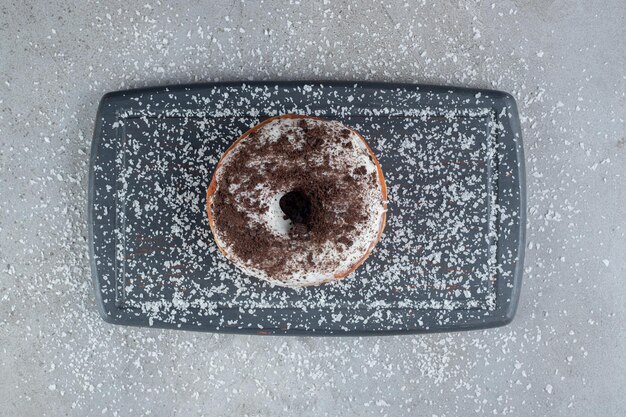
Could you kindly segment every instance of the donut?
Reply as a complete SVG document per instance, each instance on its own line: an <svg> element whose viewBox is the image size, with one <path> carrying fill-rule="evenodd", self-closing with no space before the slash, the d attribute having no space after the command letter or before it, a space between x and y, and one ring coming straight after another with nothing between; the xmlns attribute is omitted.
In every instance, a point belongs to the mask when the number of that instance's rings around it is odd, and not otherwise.
<svg viewBox="0 0 626 417"><path fill-rule="evenodd" d="M207 209L209 224L217 246L221 253L244 273L276 285L294 288L319 285L346 277L365 261L381 237L386 222L387 194L383 173L378 161L362 136L353 129L335 121L306 116L288 114L267 119L246 132L233 143L218 162L207 192Z"/></svg>

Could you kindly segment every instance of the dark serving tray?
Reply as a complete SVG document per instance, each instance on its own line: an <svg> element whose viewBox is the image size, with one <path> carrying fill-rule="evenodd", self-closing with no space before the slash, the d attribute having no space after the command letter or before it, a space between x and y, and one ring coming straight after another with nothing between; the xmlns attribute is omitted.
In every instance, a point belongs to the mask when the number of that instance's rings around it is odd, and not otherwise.
<svg viewBox="0 0 626 417"><path fill-rule="evenodd" d="M423 85L334 82L258 82L186 85L115 92L104 95L98 111L92 147L89 188L89 242L98 308L106 322L194 330L261 334L338 335L395 334L488 328L509 323L515 314L521 285L525 237L525 177L522 140L515 100L508 94L495 91ZM305 114L339 120L361 132L381 161L389 191L388 223L382 239L370 257L355 273L338 283L298 290L275 287L241 274L216 250L205 213L205 192L219 157L242 132L268 117L288 113Z"/></svg>

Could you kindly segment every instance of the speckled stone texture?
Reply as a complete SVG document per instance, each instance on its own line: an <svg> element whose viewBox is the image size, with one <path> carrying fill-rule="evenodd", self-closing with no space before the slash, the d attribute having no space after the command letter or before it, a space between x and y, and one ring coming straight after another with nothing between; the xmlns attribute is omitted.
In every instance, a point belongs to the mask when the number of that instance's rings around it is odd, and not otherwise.
<svg viewBox="0 0 626 417"><path fill-rule="evenodd" d="M0 5L0 363L0 415L5 416L223 416L431 416L484 415L617 416L626 414L625 322L626 230L626 52L626 13L623 0L597 1L410 2L295 1L233 2L78 2L74 4L1 0ZM467 333L371 338L297 338L218 335L111 326L102 321L95 310L86 245L86 198L88 153L98 99L108 91L131 87L214 80L291 80L295 79L367 80L445 84L502 89L516 96L522 118L528 174L528 242L523 292L515 321L505 328Z"/></svg>

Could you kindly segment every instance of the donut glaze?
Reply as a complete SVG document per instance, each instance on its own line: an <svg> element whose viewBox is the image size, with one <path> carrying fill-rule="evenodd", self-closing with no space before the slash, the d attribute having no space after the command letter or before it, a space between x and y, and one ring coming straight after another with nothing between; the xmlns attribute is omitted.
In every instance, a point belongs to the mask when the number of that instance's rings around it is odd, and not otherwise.
<svg viewBox="0 0 626 417"><path fill-rule="evenodd" d="M338 122L303 116L285 115L266 120L241 136L225 153L217 166L207 193L207 210L210 224L217 246L224 255L245 273L277 285L292 287L312 286L343 278L355 270L367 257L381 236L386 216L386 189L383 175L377 160L363 138L355 131Z"/></svg>

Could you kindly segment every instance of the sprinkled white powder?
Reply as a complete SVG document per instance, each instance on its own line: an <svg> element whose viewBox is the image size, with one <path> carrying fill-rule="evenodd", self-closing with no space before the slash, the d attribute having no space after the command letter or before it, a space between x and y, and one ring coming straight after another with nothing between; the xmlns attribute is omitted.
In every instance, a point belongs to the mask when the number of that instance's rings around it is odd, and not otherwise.
<svg viewBox="0 0 626 417"><path fill-rule="evenodd" d="M45 7L33 7L27 2L4 3L0 17L0 313L0 410L7 415L69 415L153 416L158 415L212 416L230 415L269 416L532 415L604 416L624 414L625 377L617 361L624 356L623 310L625 153L623 53L623 0L611 0L586 7L554 2L369 2L217 2L211 7L195 2L91 2L70 8L47 1ZM91 136L98 100L106 91L195 81L336 79L443 84L493 88L511 92L518 101L525 144L529 203L524 285L516 318L508 327L479 332L367 338L253 337L112 326L103 322L96 312L86 242L87 177ZM406 169L390 180L396 200L405 194L397 182L419 168L420 157L406 145ZM393 235L393 239L407 246L417 237L408 230ZM380 251L383 256L394 257L398 272L413 258ZM192 246L212 254L211 237L192 234L193 241L203 240L206 246ZM160 179L158 192L174 196L176 185ZM378 156L385 157L386 142L379 138L370 143ZM217 162L199 150L195 156L208 164ZM209 297L202 296L197 304L210 312ZM231 272L225 262L218 267L225 281ZM561 215L561 221L545 219L549 209ZM172 274L180 274L184 265L168 264ZM223 108L221 117L243 117ZM185 223L176 218L178 234L185 232ZM254 118L265 114L262 109L250 109ZM195 200L185 193L182 203ZM167 204L181 207L174 197Z"/></svg>

